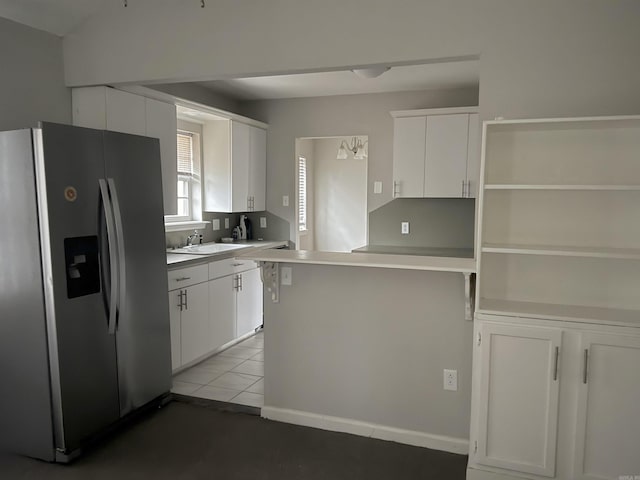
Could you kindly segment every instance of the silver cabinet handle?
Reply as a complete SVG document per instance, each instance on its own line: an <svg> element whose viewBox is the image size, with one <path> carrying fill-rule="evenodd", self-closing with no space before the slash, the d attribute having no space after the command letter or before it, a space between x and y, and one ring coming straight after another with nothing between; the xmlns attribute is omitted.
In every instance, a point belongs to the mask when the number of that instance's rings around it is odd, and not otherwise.
<svg viewBox="0 0 640 480"><path fill-rule="evenodd" d="M239 276L239 291L242 291L243 289L243 277L241 273Z"/></svg>
<svg viewBox="0 0 640 480"><path fill-rule="evenodd" d="M188 310L188 290L185 289L184 294L184 304L185 310Z"/></svg>
<svg viewBox="0 0 640 480"><path fill-rule="evenodd" d="M399 186L399 181L395 181L394 179L393 184L393 186L392 197L395 198L399 197L400 191L399 193L400 184Z"/></svg>
<svg viewBox="0 0 640 480"><path fill-rule="evenodd" d="M471 180L467 180L467 198L470 198L471 196Z"/></svg>
<svg viewBox="0 0 640 480"><path fill-rule="evenodd" d="M559 348L557 345L555 348L554 371L553 381L557 381L558 377L559 356Z"/></svg>
<svg viewBox="0 0 640 480"><path fill-rule="evenodd" d="M588 380L588 366L589 354L588 349L585 349L584 352L583 376L583 384L587 384Z"/></svg>
<svg viewBox="0 0 640 480"><path fill-rule="evenodd" d="M234 275L233 278L232 289L235 291L239 290L238 289L238 275Z"/></svg>
<svg viewBox="0 0 640 480"><path fill-rule="evenodd" d="M232 266L235 267L241 266L245 264L243 263L233 263Z"/></svg>
<svg viewBox="0 0 640 480"><path fill-rule="evenodd" d="M462 180L462 197L465 198L466 196L466 181L464 180Z"/></svg>
<svg viewBox="0 0 640 480"><path fill-rule="evenodd" d="M175 281L178 282L189 280L192 278L190 277L178 277L180 278L176 278Z"/></svg>

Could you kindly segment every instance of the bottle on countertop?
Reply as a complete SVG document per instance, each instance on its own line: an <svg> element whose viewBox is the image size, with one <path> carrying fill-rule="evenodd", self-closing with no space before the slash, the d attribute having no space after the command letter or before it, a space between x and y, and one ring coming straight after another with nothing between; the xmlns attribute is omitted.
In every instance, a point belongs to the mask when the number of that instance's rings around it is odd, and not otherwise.
<svg viewBox="0 0 640 480"><path fill-rule="evenodd" d="M241 214L240 218L239 231L239 240L246 240L247 238L247 233L245 220L246 216Z"/></svg>

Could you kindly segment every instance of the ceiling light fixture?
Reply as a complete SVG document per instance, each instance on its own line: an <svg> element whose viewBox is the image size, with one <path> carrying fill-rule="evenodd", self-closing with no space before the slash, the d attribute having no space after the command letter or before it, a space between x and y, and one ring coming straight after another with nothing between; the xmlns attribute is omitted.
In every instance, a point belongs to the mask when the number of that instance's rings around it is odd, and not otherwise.
<svg viewBox="0 0 640 480"><path fill-rule="evenodd" d="M376 66L372 67L353 69L351 71L360 77L369 79L378 77L389 70L392 67L384 66Z"/></svg>
<svg viewBox="0 0 640 480"><path fill-rule="evenodd" d="M342 140L338 150L336 158L339 160L344 160L348 158L348 151L352 152L354 159L358 159L358 160L367 158L368 154L365 147L368 143L368 139L363 142L359 137L352 137L350 145L344 140Z"/></svg>

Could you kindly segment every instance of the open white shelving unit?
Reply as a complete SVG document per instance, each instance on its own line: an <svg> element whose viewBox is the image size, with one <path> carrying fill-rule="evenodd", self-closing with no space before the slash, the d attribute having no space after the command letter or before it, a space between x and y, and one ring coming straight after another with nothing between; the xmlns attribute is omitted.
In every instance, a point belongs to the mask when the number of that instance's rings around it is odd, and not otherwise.
<svg viewBox="0 0 640 480"><path fill-rule="evenodd" d="M479 274L476 303L477 312L509 316L618 325L640 325L640 116L566 119L546 119L485 122L483 133L483 152L480 195Z"/></svg>

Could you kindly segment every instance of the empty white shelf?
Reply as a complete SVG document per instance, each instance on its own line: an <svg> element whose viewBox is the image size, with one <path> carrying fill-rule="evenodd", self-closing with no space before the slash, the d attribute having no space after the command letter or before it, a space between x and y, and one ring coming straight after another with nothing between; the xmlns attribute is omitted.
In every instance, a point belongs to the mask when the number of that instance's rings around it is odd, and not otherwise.
<svg viewBox="0 0 640 480"><path fill-rule="evenodd" d="M481 249L482 253L496 253L509 254L532 255L563 256L575 257L596 258L629 259L636 260L640 259L640 249L624 248L594 247L554 246L528 245L502 244L486 244Z"/></svg>

